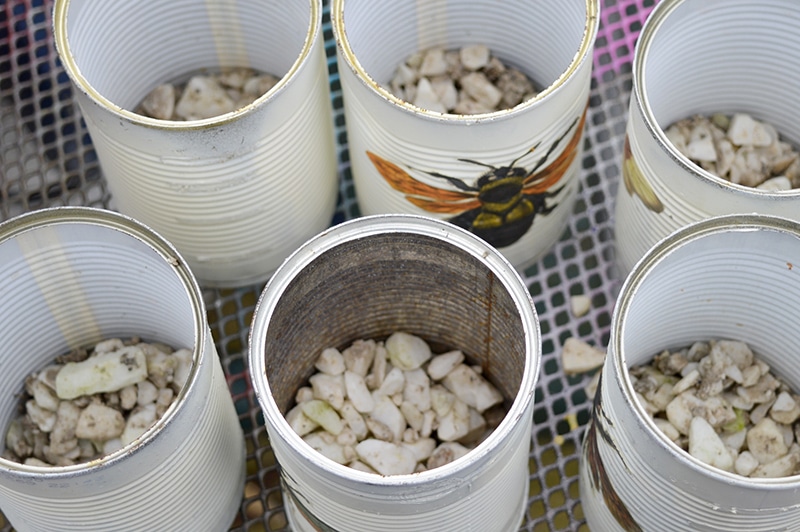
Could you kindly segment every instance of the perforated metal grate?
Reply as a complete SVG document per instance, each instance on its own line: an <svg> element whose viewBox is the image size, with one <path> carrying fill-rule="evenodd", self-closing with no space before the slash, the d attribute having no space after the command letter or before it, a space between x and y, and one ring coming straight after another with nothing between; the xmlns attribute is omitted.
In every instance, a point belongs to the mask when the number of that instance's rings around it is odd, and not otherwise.
<svg viewBox="0 0 800 532"><path fill-rule="evenodd" d="M564 235L549 254L524 272L523 277L533 297L540 320L543 343L543 364L536 395L530 459L530 500L520 531L587 530L579 502L578 463L583 429L590 416L590 403L584 390L591 376L567 377L561 370L559 354L566 337L577 337L599 346L607 345L613 306L620 282L613 265L613 201L620 175L620 163L631 83L630 68L634 42L655 0L601 0L601 26L595 49L593 82L585 137L581 191ZM113 208L92 144L73 99L70 84L56 56L51 29L52 0L0 0L0 220L32 210L61 205L80 205ZM288 531L279 484L278 468L264 428L264 422L248 380L246 362L247 332L262 285L233 290L205 290L204 295L210 323L247 443L247 482L240 512L231 529L245 532ZM341 94L326 0L324 28L333 101L340 176L340 197L334 224L360 215L350 174ZM587 294L593 303L588 315L574 318L568 309L571 295ZM0 514L0 531L12 530Z"/></svg>

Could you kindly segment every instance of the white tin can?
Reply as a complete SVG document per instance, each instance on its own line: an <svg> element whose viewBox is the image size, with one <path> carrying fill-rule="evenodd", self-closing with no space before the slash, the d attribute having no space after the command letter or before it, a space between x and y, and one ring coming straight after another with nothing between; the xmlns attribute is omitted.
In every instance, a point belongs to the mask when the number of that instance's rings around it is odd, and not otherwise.
<svg viewBox="0 0 800 532"><path fill-rule="evenodd" d="M25 465L0 457L0 508L16 531L137 530L226 530L240 507L245 473L243 436L206 319L202 296L191 272L175 248L146 227L120 214L88 208L67 207L37 211L0 224L0 291L2 355L0 385L5 392L0 407L3 442L9 424L16 415L25 378L52 363L55 357L78 347L89 347L106 338L132 338L192 349L193 367L186 383L170 407L153 426L126 447L91 462L59 467Z"/></svg>
<svg viewBox="0 0 800 532"><path fill-rule="evenodd" d="M503 253L518 269L526 266L548 251L562 234L577 191L582 149L582 136L591 82L592 52L598 24L598 0L474 1L467 3L450 0L426 2L403 0L375 4L374 0L333 0L331 15L336 40L353 178L359 206L363 214L408 213L446 219L480 236ZM505 64L520 69L544 89L538 95L510 109L474 115L441 113L423 109L397 98L387 89L397 67L413 54L436 46L448 50L481 43Z"/></svg>
<svg viewBox="0 0 800 532"><path fill-rule="evenodd" d="M601 531L767 531L800 529L800 475L782 478L748 478L707 465L681 449L660 430L637 398L628 368L648 363L664 349L680 349L701 340L730 339L744 341L791 389L800 390L800 330L797 326L797 303L800 299L800 223L780 218L752 214L717 217L697 222L676 232L653 247L634 268L624 284L613 314L609 347L595 399L593 415L586 433L580 469L581 503L590 529Z"/></svg>
<svg viewBox="0 0 800 532"><path fill-rule="evenodd" d="M352 532L432 530L498 532L518 529L527 507L529 477L528 462L534 393L541 360L541 341L538 320L529 293L512 265L493 248L466 231L440 220L410 215L380 215L360 218L337 226L310 240L286 261L269 282L259 300L251 329L249 359L254 388L264 413L270 441L279 462L288 517L294 531L336 530ZM399 329L423 337L434 349L459 348L484 371L505 397L506 416L487 438L461 458L440 467L412 474L383 476L349 468L322 455L297 435L284 418L299 387L306 382L323 347L344 348L361 337L381 340Z"/></svg>
<svg viewBox="0 0 800 532"><path fill-rule="evenodd" d="M199 0L116 2L95 2L87 0L58 0L55 4L55 34L58 53L75 87L75 93L112 195L112 206L152 227L179 248L203 286L231 287L263 282L292 251L310 237L330 225L338 190L331 106L322 32L320 0L213 2ZM248 67L280 77L280 81L264 95L240 109L216 117L186 122L154 119L132 112L146 95L159 84L175 81L205 70L214 71L226 67Z"/></svg>
<svg viewBox="0 0 800 532"><path fill-rule="evenodd" d="M800 146L800 108L797 104L797 89L800 85L800 62L790 59L800 54L797 26L800 16L800 5L794 0L662 0L651 13L639 37L633 64L633 85L623 167L623 180L617 192L615 222L617 262L622 275L626 274L652 245L683 225L708 217L728 214L754 212L800 220L800 190L772 192L734 184L699 167L678 151L665 135L665 129L676 121L696 115L747 113L774 126L785 139L796 146Z"/></svg>

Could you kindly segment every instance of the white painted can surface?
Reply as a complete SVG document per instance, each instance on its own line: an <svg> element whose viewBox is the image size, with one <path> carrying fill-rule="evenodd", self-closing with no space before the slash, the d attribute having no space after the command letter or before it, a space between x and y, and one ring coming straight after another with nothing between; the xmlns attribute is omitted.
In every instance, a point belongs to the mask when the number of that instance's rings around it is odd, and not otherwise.
<svg viewBox="0 0 800 532"><path fill-rule="evenodd" d="M718 215L754 212L800 220L800 190L769 192L731 183L702 169L680 153L668 140L664 131L675 121L698 114L743 112L772 124L785 139L796 146L800 145L800 108L797 104L800 81L800 34L796 31L800 21L800 4L794 0L662 0L651 13L639 37L633 65L633 83L622 182L616 197L615 227L618 265L622 275L626 274L651 246L678 228L695 221Z"/></svg>
<svg viewBox="0 0 800 532"><path fill-rule="evenodd" d="M240 286L264 281L293 250L331 222L338 190L331 107L322 32L320 0L213 2L199 0L108 2L84 0L58 0L55 4L55 35L59 55L76 88L75 92L112 195L112 206L154 228L180 250L203 286ZM162 83L184 79L190 74L226 66L250 67L282 78L278 84L250 105L217 117L186 122L151 119L131 112L151 89Z"/></svg>
<svg viewBox="0 0 800 532"><path fill-rule="evenodd" d="M523 268L547 252L562 234L575 197L581 163L583 125L591 81L592 51L598 24L598 0L514 0L506 2L441 0L426 2L403 0L377 3L373 0L332 0L331 18L337 47L352 173L359 206L363 214L410 213L445 219L479 234L504 254L517 268ZM501 61L524 72L544 89L539 95L511 109L476 115L444 114L425 110L396 98L386 89L396 69L411 54L434 47L453 49L472 44L485 44ZM478 214L490 214L503 222L482 227L473 218ZM531 202L531 215L516 216L517 201ZM521 178L502 180L510 168L520 169ZM492 185L499 194L490 199ZM459 184L433 174L454 178Z"/></svg>
<svg viewBox="0 0 800 532"><path fill-rule="evenodd" d="M706 465L682 450L660 431L637 399L627 368L650 362L661 350L688 347L697 340L732 339L744 341L794 390L800 389L800 330L797 326L797 307L800 296L800 223L763 215L730 215L701 221L680 230L657 244L634 268L623 285L612 319L610 342L591 421L586 434L580 468L581 503L590 529L600 531L753 531L800 530L800 476L768 479L744 477Z"/></svg>
<svg viewBox="0 0 800 532"><path fill-rule="evenodd" d="M122 215L94 209L66 207L34 212L0 224L0 341L2 345L0 386L5 392L0 403L0 429L4 433L16 413L25 377L52 363L55 357L78 347L88 347L105 338L138 336L145 340L192 349L194 364L186 384L164 415L139 438L121 450L89 463L62 467L27 466L0 457L0 507L15 531L200 530L227 530L241 503L245 469L243 436L206 319L201 293L191 272L175 248L146 227Z"/></svg>
<svg viewBox="0 0 800 532"><path fill-rule="evenodd" d="M271 279L260 298L251 329L249 360L254 388L265 417L267 429L281 472L288 519L296 532L327 530L355 532L440 530L447 531L505 532L519 528L528 502L528 462L534 393L541 361L541 337L533 302L513 266L492 247L464 230L442 221L410 215L381 215L361 218L334 227L309 241L287 260ZM330 460L305 443L286 422L284 415L292 405L297 390L308 378L323 347L343 348L360 338L383 339L399 329L424 337L434 349L461 348L503 393L508 413L498 427L480 444L463 457L439 468L409 475L382 476L353 469Z"/></svg>

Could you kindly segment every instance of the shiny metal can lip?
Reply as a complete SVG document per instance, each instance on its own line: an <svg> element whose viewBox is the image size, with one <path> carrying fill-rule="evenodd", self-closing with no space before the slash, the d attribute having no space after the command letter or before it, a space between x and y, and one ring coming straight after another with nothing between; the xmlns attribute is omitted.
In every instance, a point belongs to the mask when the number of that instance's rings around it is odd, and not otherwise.
<svg viewBox="0 0 800 532"><path fill-rule="evenodd" d="M581 464L581 499L590 527L605 530L651 529L690 530L704 529L747 530L795 529L800 521L800 508L795 495L800 486L800 475L781 478L748 478L709 466L685 452L663 434L637 399L627 368L646 363L662 349L678 349L699 340L718 338L742 340L791 386L800 384L796 350L800 335L792 320L800 290L795 266L800 260L800 222L779 217L755 214L734 214L705 219L688 225L656 243L634 267L624 282L612 316L611 335L590 426L586 432Z"/></svg>
<svg viewBox="0 0 800 532"><path fill-rule="evenodd" d="M333 227L310 240L285 261L266 286L257 304L249 339L249 361L254 389L266 419L271 441L281 467L293 526L305 531L317 521L338 530L366 530L381 521L387 530L417 530L426 514L432 519L428 524L452 527L463 521L465 500L484 510L470 510L482 524L498 508L480 502L494 500L502 490L507 501L498 504L505 517L491 520L492 527L520 517L527 500L527 457L534 388L538 377L541 355L539 326L530 296L512 265L490 246L464 230L433 219L410 215L378 215L359 218ZM495 371L512 375L514 394L503 422L482 443L462 458L434 470L408 475L380 476L359 471L331 461L309 447L287 424L283 415L300 379L288 386L283 382L288 375L308 376L309 354L299 352L297 345L318 347L326 342L304 341L303 335L312 335L332 329L345 331L330 333L334 343L371 336L370 331L384 334L399 323L425 336L422 314L429 314L427 334L446 336L451 321L437 317L439 307L426 305L437 296L428 292L436 284L420 272L429 270L440 280L447 277L449 259L481 269L481 274L463 274L471 280L491 276L499 316L506 316L513 326L493 328L481 320L478 325L498 334L496 338L483 337L500 345L511 345L508 331L515 331L513 354L484 357L480 362ZM408 291L417 294L410 299L398 296L397 310L384 311L366 302L379 291L401 292L403 279L408 279ZM302 294L318 283L334 287L314 294L320 313L330 317L326 325L315 324L314 312L304 311ZM477 292L464 307L462 320L469 320L474 308L481 308L481 284L476 283ZM347 305L361 300L365 310L348 314ZM464 294L442 304L453 312L452 302L465 301ZM510 497L508 484L519 481L519 492ZM343 300L339 319L332 293ZM362 255L388 253L386 262ZM351 299L345 294L362 290L364 295ZM464 292L460 284L452 285L453 292ZM439 257L430 257L430 250L440 250ZM526 477L517 479L518 468ZM291 372L280 368L290 364Z"/></svg>
<svg viewBox="0 0 800 532"><path fill-rule="evenodd" d="M163 415L138 438L121 449L90 462L64 466L44 467L21 464L0 457L0 499L9 522L18 530L74 530L78 525L117 528L151 527L177 518L185 523L229 523L239 505L244 476L244 450L243 437L206 321L204 301L192 271L172 244L136 220L114 212L86 207L56 207L28 213L0 223L0 289L7 296L0 307L5 316L0 336L10 349L4 356L3 388L13 390L21 387L25 376L51 362L57 354L107 338L136 336L192 350L193 363L187 381ZM224 498L202 481L208 472L217 476L216 481L229 492ZM1 405L8 415L17 408L16 395L12 395ZM211 456L220 463L210 467L206 462ZM149 505L152 511L140 512L138 505ZM74 514L75 507L83 508L81 515ZM187 451L187 439L193 442Z"/></svg>
<svg viewBox="0 0 800 532"><path fill-rule="evenodd" d="M416 106L397 97L372 77L368 70L362 65L357 55L353 50L347 34L345 15L347 0L334 0L331 9L332 27L340 54L349 68L361 82L387 101L417 116L432 120L460 122L466 124L503 119L508 115L518 112L531 105L535 105L561 86L572 76L582 63L591 61L591 54L599 26L599 3L595 0L586 0L586 22L583 35L573 58L563 71L550 83L545 86L536 96L527 100L512 108L474 115L444 114L430 111ZM458 9L469 9L466 5Z"/></svg>

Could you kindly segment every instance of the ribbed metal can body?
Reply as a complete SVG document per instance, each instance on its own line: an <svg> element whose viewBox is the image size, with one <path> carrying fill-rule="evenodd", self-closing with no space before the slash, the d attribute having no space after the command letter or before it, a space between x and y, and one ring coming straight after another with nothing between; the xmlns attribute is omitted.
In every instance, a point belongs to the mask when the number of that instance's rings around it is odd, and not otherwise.
<svg viewBox="0 0 800 532"><path fill-rule="evenodd" d="M439 530L507 531L518 527L528 503L528 458L535 386L541 362L541 342L538 320L528 292L512 265L493 248L470 233L442 221L410 215L376 215L341 224L305 243L276 273L262 293L251 328L250 351L251 376L275 454L280 465L288 516L294 530L402 531ZM396 331L410 332L427 340L436 351L447 348L461 350L502 393L507 411L501 423L478 445L461 458L440 467L412 474L378 475L339 464L319 453L292 430L284 416L292 405L298 388L306 382L323 347L343 348L359 338L382 340Z"/></svg>
<svg viewBox="0 0 800 532"><path fill-rule="evenodd" d="M363 214L407 213L445 219L478 235L497 248L518 268L523 268L549 250L563 232L577 192L583 142L584 121L591 81L592 51L598 23L598 2L592 0L548 1L476 1L468 3L449 1L421 2L402 0L378 9L370 0L335 0L331 11L348 133L350 160L357 198ZM486 45L498 59L530 76L539 86L541 93L509 109L473 115L442 113L420 108L395 96L389 89L395 69L413 54L435 48L450 50L477 44Z"/></svg>
<svg viewBox="0 0 800 532"><path fill-rule="evenodd" d="M153 227L179 249L203 286L232 287L263 282L296 247L331 223L338 190L332 114L319 0L220 2L185 0L172 2L98 3L82 0L59 0L55 7L55 34L58 53L75 86L75 93L110 190L114 208ZM246 67L277 76L281 81L252 103L216 117L186 121L152 119L133 112L148 92L160 84L188 79L189 75L234 67Z"/></svg>
<svg viewBox="0 0 800 532"><path fill-rule="evenodd" d="M0 404L3 432L17 413L19 398L28 375L53 363L55 357L76 348L89 347L106 338L136 338L192 350L192 368L187 381L165 413L144 433L122 449L87 463L56 467L24 465L0 457L0 507L16 531L64 530L224 530L230 525L241 501L244 478L244 439L206 319L201 293L193 275L177 250L150 229L121 214L87 208L65 207L37 211L0 224L0 285L2 316L0 339L3 344L1 385L8 392Z"/></svg>

